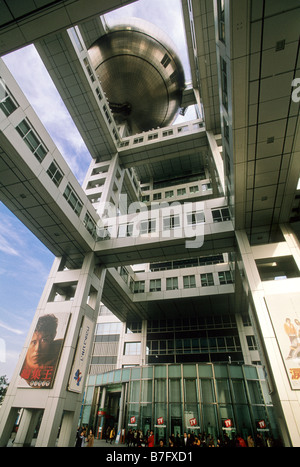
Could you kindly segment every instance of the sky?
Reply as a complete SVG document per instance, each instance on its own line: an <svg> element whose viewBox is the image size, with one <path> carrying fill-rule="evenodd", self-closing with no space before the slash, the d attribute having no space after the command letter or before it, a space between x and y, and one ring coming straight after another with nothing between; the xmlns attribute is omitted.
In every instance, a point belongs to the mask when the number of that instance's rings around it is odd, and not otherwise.
<svg viewBox="0 0 300 467"><path fill-rule="evenodd" d="M16 366L54 259L53 255L0 201L0 376L6 375L9 382ZM91 157L42 62L34 46L29 46L2 57L32 106L80 183L82 183L86 172L90 163ZM106 20L109 25L126 17L139 17L153 23L158 27L166 32L173 41L179 54L186 73L186 82L190 79L184 31L181 15L181 0L140 0L115 12L105 15ZM60 130L62 121L64 132Z"/></svg>

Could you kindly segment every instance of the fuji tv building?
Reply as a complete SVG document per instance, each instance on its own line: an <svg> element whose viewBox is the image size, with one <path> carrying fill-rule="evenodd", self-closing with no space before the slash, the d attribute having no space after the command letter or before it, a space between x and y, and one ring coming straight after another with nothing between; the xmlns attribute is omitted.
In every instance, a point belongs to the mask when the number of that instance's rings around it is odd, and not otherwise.
<svg viewBox="0 0 300 467"><path fill-rule="evenodd" d="M14 446L35 446L74 446L78 424L91 427L100 439L108 426L114 426L121 437L131 429L153 430L156 440L183 433L206 433L217 439L225 434L269 438L286 447L300 447L300 211L299 34L300 6L297 0L181 0L191 79L188 83L180 56L167 34L143 19L127 17L109 26L103 15L139 1L53 1L17 3L0 3L1 56L33 43L90 153L90 164L84 182L80 184L4 62L0 58L0 201L56 256L23 349L0 411L0 446L7 446L18 421ZM192 108L193 118L184 119Z"/></svg>

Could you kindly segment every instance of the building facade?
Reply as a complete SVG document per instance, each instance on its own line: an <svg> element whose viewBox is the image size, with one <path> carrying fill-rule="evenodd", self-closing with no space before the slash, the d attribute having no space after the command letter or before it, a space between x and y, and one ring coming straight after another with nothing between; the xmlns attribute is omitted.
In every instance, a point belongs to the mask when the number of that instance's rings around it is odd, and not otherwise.
<svg viewBox="0 0 300 467"><path fill-rule="evenodd" d="M108 424L115 424L120 433L130 427L155 431L156 439L185 431L206 432L217 438L225 433L269 434L286 446L300 446L300 377L298 329L300 324L299 175L299 30L300 9L297 0L181 0L192 83L186 85L180 59L164 34L138 20L129 20L111 30L101 16L109 10L97 2L79 2L45 2L41 9L11 10L3 3L1 55L33 42L90 153L91 163L81 187L5 64L1 59L0 144L1 148L0 199L56 256L0 414L0 446L6 446L21 408L22 416L14 445L30 445L35 429L39 425L36 446L73 446L78 422L94 427L100 437ZM196 118L179 123L175 118L193 106ZM109 11L136 2L110 1ZM43 353L33 357L33 349L43 339Z"/></svg>

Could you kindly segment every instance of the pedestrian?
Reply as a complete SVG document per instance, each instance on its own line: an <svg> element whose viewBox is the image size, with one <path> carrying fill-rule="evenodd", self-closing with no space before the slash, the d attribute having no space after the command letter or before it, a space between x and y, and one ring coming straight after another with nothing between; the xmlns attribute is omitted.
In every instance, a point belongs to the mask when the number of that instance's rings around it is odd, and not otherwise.
<svg viewBox="0 0 300 467"><path fill-rule="evenodd" d="M77 430L77 438L76 442L75 447L84 447L85 441L85 433L86 435L85 429L81 429Z"/></svg>
<svg viewBox="0 0 300 467"><path fill-rule="evenodd" d="M127 447L130 447L131 443L132 431L131 427L128 432L126 437L126 441Z"/></svg>
<svg viewBox="0 0 300 467"><path fill-rule="evenodd" d="M105 434L106 440L106 444L109 440L110 433L111 429L109 425L108 428L106 430Z"/></svg>
<svg viewBox="0 0 300 467"><path fill-rule="evenodd" d="M247 445L245 441L240 434L239 436L238 434L237 439L237 447L247 447Z"/></svg>
<svg viewBox="0 0 300 467"><path fill-rule="evenodd" d="M113 427L110 432L109 438L110 440L110 444L112 444L114 440L115 436L115 428Z"/></svg>
<svg viewBox="0 0 300 467"><path fill-rule="evenodd" d="M250 435L247 437L247 441L248 447L255 447L254 441L252 435Z"/></svg>
<svg viewBox="0 0 300 467"><path fill-rule="evenodd" d="M150 434L148 438L148 447L154 447L154 436L153 431L150 431Z"/></svg>
<svg viewBox="0 0 300 467"><path fill-rule="evenodd" d="M82 443L82 439L81 435L82 431L81 427L78 427L77 430L76 436L76 440L75 447L81 447Z"/></svg>
<svg viewBox="0 0 300 467"><path fill-rule="evenodd" d="M178 432L176 435L175 444L176 448L179 448L181 445L181 440L180 435Z"/></svg>
<svg viewBox="0 0 300 467"><path fill-rule="evenodd" d="M86 447L93 447L94 443L94 435L92 430L90 428L89 435L87 437L87 443Z"/></svg>
<svg viewBox="0 0 300 467"><path fill-rule="evenodd" d="M183 437L182 443L182 447L187 447L185 448L189 447L189 442L188 437L186 432L184 432Z"/></svg>

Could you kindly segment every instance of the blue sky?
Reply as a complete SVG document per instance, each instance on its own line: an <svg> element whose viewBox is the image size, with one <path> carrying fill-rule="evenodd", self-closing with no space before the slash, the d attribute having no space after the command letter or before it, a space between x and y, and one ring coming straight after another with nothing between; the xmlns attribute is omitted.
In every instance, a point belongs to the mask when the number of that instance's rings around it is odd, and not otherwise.
<svg viewBox="0 0 300 467"><path fill-rule="evenodd" d="M0 375L6 375L9 381L12 376L27 335L54 259L52 254L0 201ZM82 183L90 161L90 155L56 90L34 47L28 46L2 58L13 75L80 183ZM140 0L114 13L105 16L108 23L127 17L140 17L153 23L166 32L174 42L186 71L186 79L189 80L188 62L181 13L181 0ZM64 130L60 131L62 121Z"/></svg>

